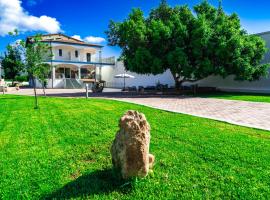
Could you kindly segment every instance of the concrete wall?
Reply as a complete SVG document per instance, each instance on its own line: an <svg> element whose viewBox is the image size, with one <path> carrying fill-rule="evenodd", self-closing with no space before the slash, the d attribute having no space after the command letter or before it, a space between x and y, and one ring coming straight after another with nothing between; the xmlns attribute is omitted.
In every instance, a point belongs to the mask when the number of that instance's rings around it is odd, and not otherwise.
<svg viewBox="0 0 270 200"><path fill-rule="evenodd" d="M65 84L65 80L63 79L55 79L53 83L54 84L54 88L64 88ZM36 86L37 88L41 88L43 87L40 81L38 80L36 80ZM47 82L48 80L47 88L51 88L52 84L52 79L48 79ZM29 84L32 86L32 83Z"/></svg>
<svg viewBox="0 0 270 200"><path fill-rule="evenodd" d="M216 76L212 76L198 82L199 87L200 86L207 87L216 87L221 90L224 91L229 91L248 92L266 93L270 93L270 79L268 78L262 78L258 81L248 82L250 81L235 81L233 76L230 76L224 79L222 77Z"/></svg>
<svg viewBox="0 0 270 200"><path fill-rule="evenodd" d="M135 87L141 86L145 86L143 87L150 86L155 86L158 82L162 84L167 84L170 86L174 86L174 81L170 71L167 71L162 74L158 75L141 75L127 71L126 73L125 71L124 66L122 62L116 62L116 66L103 66L102 69L102 79L106 81L107 82L107 86L112 87L120 88L124 86L124 82L123 78L114 78L115 75L125 73L131 75L132 75L136 78L133 79L129 78L130 79L126 79L126 87L137 86Z"/></svg>

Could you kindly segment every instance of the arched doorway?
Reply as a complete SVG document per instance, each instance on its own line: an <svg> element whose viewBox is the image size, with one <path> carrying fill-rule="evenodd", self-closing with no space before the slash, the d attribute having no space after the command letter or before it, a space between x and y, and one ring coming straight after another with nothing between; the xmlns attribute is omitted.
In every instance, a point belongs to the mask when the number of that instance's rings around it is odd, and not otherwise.
<svg viewBox="0 0 270 200"><path fill-rule="evenodd" d="M84 65L80 67L80 70L81 74L80 72L81 76L81 79L95 79L96 71L96 70L95 66L91 65Z"/></svg>
<svg viewBox="0 0 270 200"><path fill-rule="evenodd" d="M79 77L78 67L76 65L68 64L58 64L57 66L56 64L55 73L55 78L58 79L78 79Z"/></svg>

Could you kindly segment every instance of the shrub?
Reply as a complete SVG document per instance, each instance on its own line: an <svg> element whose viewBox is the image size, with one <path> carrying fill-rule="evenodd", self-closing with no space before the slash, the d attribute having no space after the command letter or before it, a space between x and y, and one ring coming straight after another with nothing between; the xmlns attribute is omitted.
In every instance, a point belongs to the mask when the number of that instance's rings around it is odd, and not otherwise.
<svg viewBox="0 0 270 200"><path fill-rule="evenodd" d="M21 82L27 82L29 79L30 78L26 75L22 75L20 76L16 76L15 79L16 81Z"/></svg>

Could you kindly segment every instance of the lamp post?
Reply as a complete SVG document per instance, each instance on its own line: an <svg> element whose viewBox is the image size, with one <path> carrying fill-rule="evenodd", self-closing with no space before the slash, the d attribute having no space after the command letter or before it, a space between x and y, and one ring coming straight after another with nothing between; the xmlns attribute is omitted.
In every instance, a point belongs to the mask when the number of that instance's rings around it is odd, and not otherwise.
<svg viewBox="0 0 270 200"><path fill-rule="evenodd" d="M88 99L88 94L89 96L88 92L89 94L88 89L88 84L85 85L86 93L86 99Z"/></svg>

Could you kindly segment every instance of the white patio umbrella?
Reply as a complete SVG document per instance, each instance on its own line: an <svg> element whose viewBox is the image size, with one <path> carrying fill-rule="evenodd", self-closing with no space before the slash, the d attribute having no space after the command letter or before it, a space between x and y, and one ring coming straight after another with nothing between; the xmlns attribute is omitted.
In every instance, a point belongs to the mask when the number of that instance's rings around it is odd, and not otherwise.
<svg viewBox="0 0 270 200"><path fill-rule="evenodd" d="M123 78L124 80L124 91L125 89L125 79L128 78L136 78L134 76L124 73L125 74L120 74L113 76L116 78Z"/></svg>

